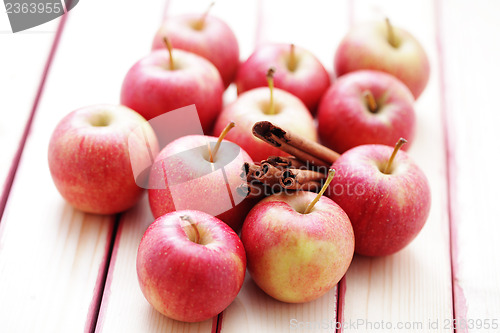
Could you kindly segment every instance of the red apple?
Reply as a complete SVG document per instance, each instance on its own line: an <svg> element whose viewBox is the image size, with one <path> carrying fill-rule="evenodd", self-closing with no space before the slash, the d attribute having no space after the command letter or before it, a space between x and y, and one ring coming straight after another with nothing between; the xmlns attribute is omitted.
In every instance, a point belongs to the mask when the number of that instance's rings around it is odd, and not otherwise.
<svg viewBox="0 0 500 333"><path fill-rule="evenodd" d="M203 211L220 218L235 230L239 230L247 213L251 208L254 202L249 199L245 199L237 193L237 188L242 182L241 176L243 163L252 161L249 155L236 144L224 140L213 157L213 163L210 159L207 144L213 144L217 141L216 137L197 135L190 135L179 138L166 146L157 157L150 173L149 190L149 202L153 215L157 217L176 210L191 209Z"/></svg>
<svg viewBox="0 0 500 333"><path fill-rule="evenodd" d="M408 32L400 28L394 27L386 19L386 22L375 22L356 25L342 40L336 52L334 65L337 76L341 76L347 73L363 69L370 69L383 71L393 75L406 84L416 99L420 96L427 84L429 78L430 68L428 57L419 42Z"/></svg>
<svg viewBox="0 0 500 333"><path fill-rule="evenodd" d="M313 118L303 103L295 96L281 89L270 88L257 88L242 94L231 104L224 109L217 120L214 129L214 134L218 135L229 121L234 121L239 125L225 137L228 140L236 143L240 146L256 161L261 161L272 155L279 156L285 156L289 155L279 149L268 144L253 136L252 132L252 128L255 123L259 121L269 121L285 130L295 133L314 141L317 141L317 136L316 129Z"/></svg>
<svg viewBox="0 0 500 333"><path fill-rule="evenodd" d="M396 149L383 145L364 145L353 148L343 154L332 166L338 172L329 189L329 196L342 207L349 217L353 226L356 242L356 253L368 256L383 256L392 254L402 249L414 239L423 227L429 214L431 199L429 184L424 174L421 170L403 150L395 154L404 141L399 141Z"/></svg>
<svg viewBox="0 0 500 333"><path fill-rule="evenodd" d="M155 51L139 61L128 71L123 83L121 93L121 103L141 113L147 120L161 115L169 111L190 105L195 103L203 129L208 134L211 130L214 122L222 108L222 95L224 90L221 78L216 68L207 60L195 54L180 50L172 50L170 59L168 50L164 49Z"/></svg>
<svg viewBox="0 0 500 333"><path fill-rule="evenodd" d="M62 119L53 132L49 145L48 157L49 167L54 183L65 200L76 208L86 212L102 214L111 214L123 211L133 206L140 198L143 191L136 183L133 165L148 167L159 150L156 137L153 130L145 119L137 113L127 107L112 105L94 105L75 110Z"/></svg>
<svg viewBox="0 0 500 333"><path fill-rule="evenodd" d="M277 71L274 77L274 83L276 87L289 92L298 97L308 108L311 112L315 112L320 99L330 84L330 80L329 75L318 59L310 52L303 48L294 45L286 44L268 44L258 48L239 68L236 79L236 83L239 94L246 91L259 87L264 87L268 85L264 75L271 66L275 67Z"/></svg>
<svg viewBox="0 0 500 333"><path fill-rule="evenodd" d="M200 15L196 14L191 14L168 17L156 33L153 43L153 49L160 49L164 47L163 38L168 36L174 48L180 49L194 53L207 59L215 65L221 76L226 88L234 79L239 63L239 49L237 40L230 27L219 18L205 14Z"/></svg>
<svg viewBox="0 0 500 333"><path fill-rule="evenodd" d="M168 317L176 320L188 322L199 322L213 317L224 310L236 297L243 284L246 267L246 260L244 248L236 233L219 219L202 212L190 210L170 212L158 218L146 231L139 245L136 266L140 287L145 297L154 308Z"/></svg>
<svg viewBox="0 0 500 333"><path fill-rule="evenodd" d="M247 256L248 270L256 284L265 292L277 300L293 303L308 302L320 297L337 284L349 267L354 251L354 234L346 213L333 201L319 194L306 191L298 191L293 194L275 194L260 201L250 212L245 220L242 230L241 237Z"/></svg>
<svg viewBox="0 0 500 333"><path fill-rule="evenodd" d="M413 107L414 100L413 96L407 87L393 76L379 71L363 70L346 74L337 80L325 94L319 106L317 115L318 123L318 132L322 143L335 151L342 153L353 147L364 144L379 144L392 145L402 136L412 141L415 130L415 113Z"/></svg>

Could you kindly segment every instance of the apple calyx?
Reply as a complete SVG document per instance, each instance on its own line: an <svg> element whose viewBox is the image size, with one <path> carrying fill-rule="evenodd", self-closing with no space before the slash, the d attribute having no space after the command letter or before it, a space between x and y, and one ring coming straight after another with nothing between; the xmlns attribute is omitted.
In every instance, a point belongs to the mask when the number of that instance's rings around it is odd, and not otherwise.
<svg viewBox="0 0 500 333"><path fill-rule="evenodd" d="M163 40L166 47L168 51L169 55L169 60L170 58L169 64L169 68L170 70L174 70L175 69L173 57L172 52L172 46L170 40L166 37L164 37Z"/></svg>
<svg viewBox="0 0 500 333"><path fill-rule="evenodd" d="M334 176L336 171L333 169L329 169L328 176L323 186L320 191L314 199L307 207L303 214L307 214L310 213L314 206L319 200L326 190L331 182Z"/></svg>
<svg viewBox="0 0 500 333"><path fill-rule="evenodd" d="M397 153L402 146L407 143L407 140L403 138L400 138L396 144L394 149L388 162L382 172L385 174L390 174L391 169L393 161Z"/></svg>
<svg viewBox="0 0 500 333"><path fill-rule="evenodd" d="M96 127L105 127L110 125L111 121L111 115L109 114L105 111L101 111L101 112L91 115L90 119L89 120L91 126Z"/></svg>
<svg viewBox="0 0 500 333"><path fill-rule="evenodd" d="M192 26L195 30L201 30L204 28L206 17L207 17L209 12L214 5L215 4L215 0L214 2L211 2L207 9L205 11L202 15L199 20L195 22Z"/></svg>
<svg viewBox="0 0 500 333"><path fill-rule="evenodd" d="M387 37L389 44L395 48L396 48L399 46L399 42L394 33L394 30L392 25L390 22L389 18L386 17L385 20L387 27Z"/></svg>
<svg viewBox="0 0 500 333"><path fill-rule="evenodd" d="M370 112L373 113L377 113L378 109L378 106L376 101L371 91L367 90L363 92L363 96L366 103Z"/></svg>
<svg viewBox="0 0 500 333"><path fill-rule="evenodd" d="M199 231L195 223L191 218L191 217L187 215L183 215L179 218L183 221L182 226L182 227L186 234L189 240L197 244L201 244L201 239Z"/></svg>
<svg viewBox="0 0 500 333"><path fill-rule="evenodd" d="M297 58L295 52L295 46L292 42L292 44L290 44L290 54L288 64L288 69L292 72L294 72L296 70L297 66Z"/></svg>
<svg viewBox="0 0 500 333"><path fill-rule="evenodd" d="M275 114L275 108L273 95L274 85L274 77L275 71L276 71L274 67L270 67L267 72L266 76L270 92L270 96L269 107L266 113L271 115Z"/></svg>
<svg viewBox="0 0 500 333"><path fill-rule="evenodd" d="M214 164L214 158L216 155L224 138L230 130L234 127L235 127L235 122L231 121L224 129L219 136L215 146L214 145L214 150L210 149L210 145L208 145L209 154L210 162Z"/></svg>

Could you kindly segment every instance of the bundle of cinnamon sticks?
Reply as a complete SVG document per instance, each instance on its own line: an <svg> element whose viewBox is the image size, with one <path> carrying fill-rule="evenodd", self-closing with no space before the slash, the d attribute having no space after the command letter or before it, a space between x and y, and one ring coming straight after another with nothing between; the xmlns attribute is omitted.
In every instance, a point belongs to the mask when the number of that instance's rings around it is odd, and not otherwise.
<svg viewBox="0 0 500 333"><path fill-rule="evenodd" d="M267 121L262 121L255 124L253 128L253 135L291 155L287 157L271 156L260 162L243 164L241 177L244 182L237 188L237 192L243 196L260 197L284 191L304 190L308 191L319 192L327 175L330 166L340 155L324 146L295 134L289 133Z"/></svg>

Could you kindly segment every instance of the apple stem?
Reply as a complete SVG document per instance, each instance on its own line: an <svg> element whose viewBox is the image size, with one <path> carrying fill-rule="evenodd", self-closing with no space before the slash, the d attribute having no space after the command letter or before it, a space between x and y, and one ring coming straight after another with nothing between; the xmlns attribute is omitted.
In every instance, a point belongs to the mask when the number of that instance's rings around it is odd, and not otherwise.
<svg viewBox="0 0 500 333"><path fill-rule="evenodd" d="M403 138L400 138L396 144L391 156L388 162L383 171L383 173L388 174L390 170L394 159L397 153L402 146L406 143L407 143L407 140Z"/></svg>
<svg viewBox="0 0 500 333"><path fill-rule="evenodd" d="M224 138L230 130L234 127L235 127L235 122L231 121L224 129L219 136L215 146L213 150L210 149L210 145L209 147L209 151L210 161L212 163L215 161L213 160L217 153Z"/></svg>
<svg viewBox="0 0 500 333"><path fill-rule="evenodd" d="M397 47L398 46L397 41L395 36L393 27L391 23L390 22L389 18L386 17L385 20L387 26L387 30L388 40L389 44L393 46L393 47Z"/></svg>
<svg viewBox="0 0 500 333"><path fill-rule="evenodd" d="M297 61L295 53L295 46L292 42L292 44L290 44L290 56L288 64L288 69L293 72L296 69L297 65Z"/></svg>
<svg viewBox="0 0 500 333"><path fill-rule="evenodd" d="M166 37L164 37L163 40L166 47L169 53L169 60L170 58L169 66L170 70L174 70L174 62L172 52L172 46L170 40Z"/></svg>
<svg viewBox="0 0 500 333"><path fill-rule="evenodd" d="M200 18L194 25L195 29L200 30L202 30L204 26L206 18L207 17L209 12L214 5L215 4L215 0L214 2L211 2L207 9L205 11Z"/></svg>
<svg viewBox="0 0 500 333"><path fill-rule="evenodd" d="M180 216L180 220L187 221L190 228L191 232L189 232L185 229L186 225L183 226L184 230L185 230L188 237L191 241L195 243L200 244L200 236L199 231L191 217L187 215L182 215L184 216Z"/></svg>
<svg viewBox="0 0 500 333"><path fill-rule="evenodd" d="M275 110L273 94L274 86L274 79L275 69L276 68L273 67L269 68L267 73L266 76L268 82L270 93L270 103L269 108L267 114L275 114Z"/></svg>
<svg viewBox="0 0 500 333"><path fill-rule="evenodd" d="M365 100L368 105L370 112L374 113L377 111L377 107L378 107L375 99L371 91L368 90L363 93L363 95Z"/></svg>
<svg viewBox="0 0 500 333"><path fill-rule="evenodd" d="M332 180L335 174L335 170L333 169L329 169L328 177L327 178L323 186L320 191L311 203L309 204L304 212L304 214L306 214L310 213L314 206L320 199L328 187Z"/></svg>

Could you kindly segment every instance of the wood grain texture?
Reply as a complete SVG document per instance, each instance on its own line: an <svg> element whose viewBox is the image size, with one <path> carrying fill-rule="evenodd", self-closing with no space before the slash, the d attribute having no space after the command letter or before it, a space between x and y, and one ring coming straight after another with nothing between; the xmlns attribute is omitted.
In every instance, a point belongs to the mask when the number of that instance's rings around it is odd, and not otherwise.
<svg viewBox="0 0 500 333"><path fill-rule="evenodd" d="M46 143L37 132L27 145L24 160L18 171L16 167L29 132L29 126L35 114L52 55L58 47L55 39L63 29L62 18L18 34L1 34L0 37L8 48L2 54L1 62L3 77L1 90L5 92L1 100L4 119L1 134L3 162L13 163L6 181L5 197L16 172L18 176L12 190L9 203L0 227L0 313L1 330L8 332L44 331L53 332L83 329L89 308L94 302L94 289L106 264L103 256L109 246L112 225L110 217L90 216L76 211L62 203L51 181L46 161ZM14 151L14 161L10 160Z"/></svg>
<svg viewBox="0 0 500 333"><path fill-rule="evenodd" d="M426 175L431 187L432 199L430 215L423 229L417 238L406 248L394 255L380 258L371 258L356 256L345 278L346 288L343 313L345 326L342 332L374 332L373 325L381 325L382 320L396 329L397 325L403 325L399 332L413 332L428 331L437 332L450 331L443 328L444 323L453 319L448 223L445 143L444 138L441 111L438 58L436 43L436 28L433 23L435 13L432 1L407 2L391 1L386 2L355 0L353 4L353 24L368 20L383 20L387 15L395 26L400 26L411 32L421 42L429 57L431 65L431 76L427 88L415 104L415 109L417 116L417 128L415 138L409 153ZM429 329L428 324L437 320L440 326L435 330Z"/></svg>
<svg viewBox="0 0 500 333"><path fill-rule="evenodd" d="M283 1L260 1L258 22L261 26L257 27L256 38L256 44L273 43L294 43L307 49L317 56L326 68L331 72L333 65L333 52L348 25L347 8L347 1L326 2L322 1L310 1L305 7L302 1ZM221 333L244 332L287 332L292 331L305 332L310 331L335 332L337 300L337 288L334 288L317 300L303 304L288 304L274 300L259 289L251 279L247 271L247 277L240 293L233 303L223 313L221 324Z"/></svg>
<svg viewBox="0 0 500 333"><path fill-rule="evenodd" d="M242 289L237 297L233 302L223 313L221 324L221 332L225 333L232 332L252 333L255 332L270 332L309 331L312 324L322 332L335 332L336 312L337 299L336 294L336 288L334 288L318 299L309 303L297 304L289 304L277 301L266 294L252 281L248 272Z"/></svg>
<svg viewBox="0 0 500 333"><path fill-rule="evenodd" d="M118 103L121 82L128 68L140 57L148 53L150 41L144 39L142 35L152 35L162 15L164 0L149 2L147 6L138 6L136 1L106 1L81 1L71 12L43 93L12 189L0 227L0 330L7 332L69 332L92 330L92 320L100 302L99 288L104 277L115 218L81 213L66 204L53 185L47 164L47 149L50 136L58 121L69 112L82 106L99 103ZM110 14L114 18L110 25ZM155 20L144 20L149 16ZM36 56L37 52L31 52L31 56Z"/></svg>
<svg viewBox="0 0 500 333"><path fill-rule="evenodd" d="M242 61L247 58L257 44L272 42L297 43L316 54L328 70L332 70L334 51L351 23L388 16L394 24L410 31L421 41L431 60L431 80L416 104L417 132L409 153L426 174L431 185L432 207L426 226L412 244L398 254L383 258L356 257L341 285L314 302L303 304L286 304L274 300L262 292L247 276L240 294L219 319L220 332L335 332L338 319L345 325L341 332L450 332L445 327L456 315L458 332L498 332L498 328L484 329L485 319L500 319L500 267L497 255L500 250L496 238L500 231L498 210L494 209L500 196L496 154L500 149L495 128L500 121L495 95L500 74L498 36L500 32L497 15L500 4L492 0L469 1L434 0L415 1L377 0L309 1L306 7L301 0L245 1L220 0L211 11L229 23L238 37ZM116 217L84 214L66 204L53 185L47 165L47 146L52 131L62 117L76 108L95 103L118 103L121 82L130 65L149 52L154 33L165 15L205 10L210 1L154 0L142 5L133 0L85 0L72 10L43 92L0 225L0 332L67 332L92 331L97 318L97 332L214 332L218 325L216 319L194 324L181 323L164 317L150 306L140 291L135 266L138 245L144 232L153 219L145 196L139 205L121 216L114 246L111 250ZM0 34L0 74L0 111L3 117L0 123L0 192L3 187L33 105L57 24L57 20L34 29L38 33ZM226 104L237 97L232 85L225 94ZM392 324L392 329L377 329L383 322ZM8 29L2 17L0 29ZM101 288L105 281L104 295L101 303Z"/></svg>
<svg viewBox="0 0 500 333"><path fill-rule="evenodd" d="M32 116L38 96L41 91L45 70L48 68L50 52L61 18L52 21L24 32L12 34L6 12L2 11L0 15L0 44L2 48L0 55L0 71L1 75L0 86L0 113L3 117L0 121L0 151L2 155L0 159L0 219L7 199L10 188L24 144L25 139L28 134L27 127Z"/></svg>
<svg viewBox="0 0 500 333"><path fill-rule="evenodd" d="M76 211L61 201L52 186L48 168L41 167L30 177L17 178L12 193L12 198L8 205L0 231L0 296L2 300L0 304L0 325L3 332L59 332L82 331L86 321L90 304L91 305L97 278L102 269L113 220L108 217L89 215ZM25 175L30 172L26 163L40 164L40 158L45 156L44 152L25 157L18 173ZM41 194L32 187L35 182L39 186L47 186L42 195L46 200L40 200L37 196ZM43 176L43 181L36 179L38 175ZM32 144L25 149L32 152Z"/></svg>
<svg viewBox="0 0 500 333"><path fill-rule="evenodd" d="M500 11L500 3L493 1L477 1L473 4L466 1L451 1L446 0L438 2L441 56L444 104L449 137L450 207L452 242L455 313L457 321L457 332L498 332L500 317L500 290L498 286L500 279L500 264L498 257L500 245L496 238L500 232L500 214L496 208L500 194L500 177L498 171L497 154L500 149L500 143L497 137L497 128L500 121L500 114L496 112L498 87L500 47L497 41L500 31L496 13ZM491 324L494 318L497 323L496 330ZM486 318L490 323L488 329Z"/></svg>

